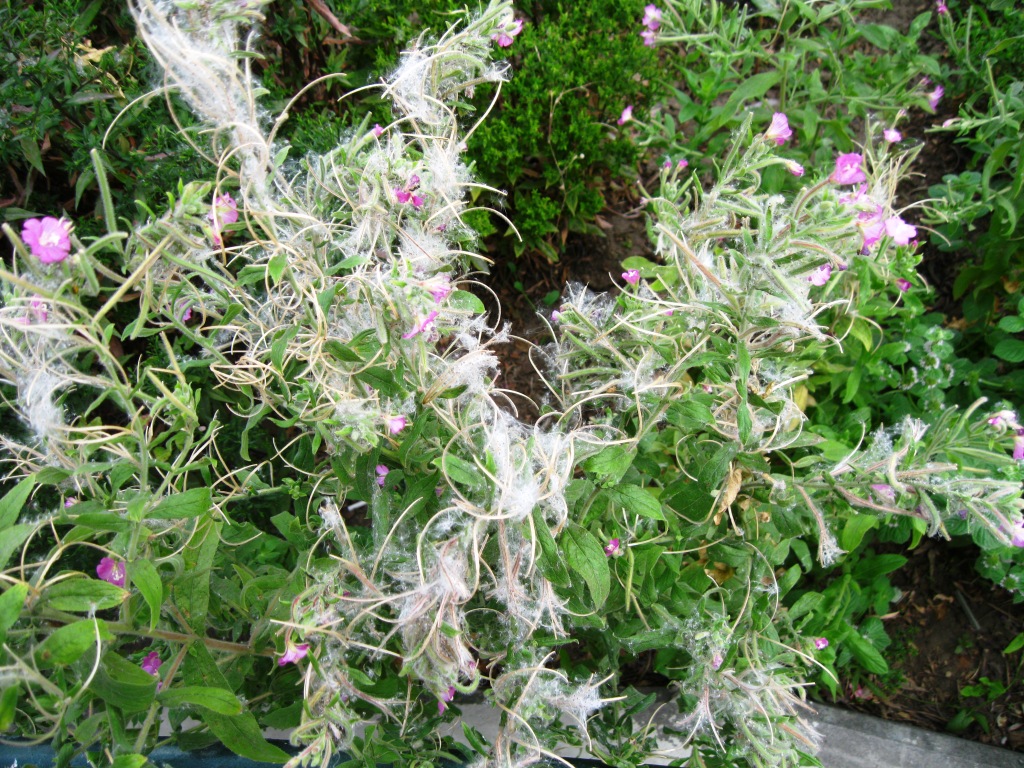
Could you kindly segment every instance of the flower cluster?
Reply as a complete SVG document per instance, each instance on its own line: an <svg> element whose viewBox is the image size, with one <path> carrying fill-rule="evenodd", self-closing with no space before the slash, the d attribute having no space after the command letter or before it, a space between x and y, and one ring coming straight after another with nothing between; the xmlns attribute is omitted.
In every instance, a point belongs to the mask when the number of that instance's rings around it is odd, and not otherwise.
<svg viewBox="0 0 1024 768"><path fill-rule="evenodd" d="M644 41L644 45L650 47L654 47L657 39L657 33L661 25L662 13L660 9L654 4L649 4L645 8L641 23L644 28L640 34Z"/></svg>
<svg viewBox="0 0 1024 768"><path fill-rule="evenodd" d="M886 235L897 245L909 245L917 235L917 229L905 221L897 214L887 215L884 206L869 193L866 186L867 177L862 167L864 157L858 153L839 154L830 180L839 185L859 185L855 191L841 196L840 201L857 212L857 224L861 231L863 240L863 252L866 253Z"/></svg>

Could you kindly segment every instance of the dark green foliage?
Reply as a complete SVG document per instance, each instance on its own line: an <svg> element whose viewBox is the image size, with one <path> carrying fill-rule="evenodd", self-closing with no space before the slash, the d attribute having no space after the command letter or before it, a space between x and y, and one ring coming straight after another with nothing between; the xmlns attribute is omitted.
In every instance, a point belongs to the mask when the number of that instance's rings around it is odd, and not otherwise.
<svg viewBox="0 0 1024 768"><path fill-rule="evenodd" d="M166 190L174 187L179 178L194 179L210 172L189 144L179 135L161 97L134 105L115 122L115 118L127 105L153 88L148 52L134 39L134 24L124 4L105 3L100 0L46 0L29 4L14 0L0 2L0 160L9 170L0 176L0 195L6 220L17 220L33 215L72 214L82 235L96 232L89 212L96 203L94 175L89 150L104 145L110 179L116 193L118 215L129 219L138 218L135 199L158 207ZM177 113L188 127L189 123L185 109Z"/></svg>

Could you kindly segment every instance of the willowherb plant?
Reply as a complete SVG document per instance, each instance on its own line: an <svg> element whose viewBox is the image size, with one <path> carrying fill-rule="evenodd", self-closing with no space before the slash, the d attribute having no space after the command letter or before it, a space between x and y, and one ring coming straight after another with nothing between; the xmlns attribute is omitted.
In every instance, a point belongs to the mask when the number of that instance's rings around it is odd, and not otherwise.
<svg viewBox="0 0 1024 768"><path fill-rule="evenodd" d="M929 428L914 419L840 455L805 429L798 387L834 346L862 270L888 271L910 237L890 198L903 162L844 155L833 173L791 199L759 192L759 171L776 163L789 126L781 115L755 137L748 117L708 190L670 166L650 204L658 263L634 259L617 297L571 287L541 351L553 400L536 426L520 422L494 383L495 346L509 332L487 326L466 274L481 259L462 217L473 178L460 156L473 132L463 95L508 73L488 60L491 47L510 45L521 27L507 2L495 2L436 40L420 40L379 88L395 109L389 126L362 124L327 154L301 157L275 138L287 114L265 115L249 71L252 3L141 0L135 7L141 33L175 88L206 125L218 182L181 184L165 212L124 232L114 218L99 152L94 154L109 235L86 244L56 218L4 229L15 248L14 268L1 271L0 367L7 410L21 417L2 444L15 486L0 503L4 672L0 719L28 739L51 742L69 754L100 745L122 755L145 753L157 743L161 715L183 744L217 740L249 758L320 767L339 750L386 762L443 756L454 747L437 735L465 695L481 689L503 716L492 744L467 727L472 747L489 766L522 766L552 755L559 740L642 761L653 746L628 723L646 699L620 684L622 658L655 649L657 669L674 682L693 756L707 764L812 764L813 736L799 720L806 669L830 664L827 639L804 636L781 602L810 560L804 538L817 539L822 563L840 554L832 526L855 511L911 514L939 533L950 516L1008 542L1019 525L1019 485L991 473L1015 460L993 451L993 427L950 412ZM260 726L288 726L299 752L291 757L263 739ZM559 650L572 639L584 648L577 662Z"/></svg>

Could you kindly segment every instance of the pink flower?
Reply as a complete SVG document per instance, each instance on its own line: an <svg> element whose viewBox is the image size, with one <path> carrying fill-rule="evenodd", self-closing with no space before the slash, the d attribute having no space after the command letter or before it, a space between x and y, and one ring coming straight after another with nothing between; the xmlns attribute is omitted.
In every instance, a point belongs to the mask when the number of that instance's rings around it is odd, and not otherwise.
<svg viewBox="0 0 1024 768"><path fill-rule="evenodd" d="M623 109L621 114L616 123L621 126L632 119L633 105L628 105Z"/></svg>
<svg viewBox="0 0 1024 768"><path fill-rule="evenodd" d="M869 487L883 500L892 501L896 501L896 491L889 484L873 484Z"/></svg>
<svg viewBox="0 0 1024 768"><path fill-rule="evenodd" d="M213 231L212 238L215 244L222 245L221 233L223 226L236 223L239 218L236 201L227 193L214 198L211 210L207 217L211 221Z"/></svg>
<svg viewBox="0 0 1024 768"><path fill-rule="evenodd" d="M419 186L420 180L417 174L412 174L409 178L406 184L401 188L395 187L393 191L398 202L402 204L411 203L415 209L419 209L424 203L424 198L412 192Z"/></svg>
<svg viewBox="0 0 1024 768"><path fill-rule="evenodd" d="M64 504L64 508L69 508L73 506L78 503L78 498L73 496L65 499Z"/></svg>
<svg viewBox="0 0 1024 768"><path fill-rule="evenodd" d="M861 168L863 161L863 157L858 153L846 153L838 156L836 162L834 171L830 178L831 181L839 185L854 184L866 181L866 176Z"/></svg>
<svg viewBox="0 0 1024 768"><path fill-rule="evenodd" d="M765 134L765 139L769 141L775 141L777 145L783 145L793 134L789 127L787 118L785 113L774 113L769 127Z"/></svg>
<svg viewBox="0 0 1024 768"><path fill-rule="evenodd" d="M645 28L640 34L644 41L644 45L648 47L655 47L656 43L657 35L655 31Z"/></svg>
<svg viewBox="0 0 1024 768"><path fill-rule="evenodd" d="M814 640L815 649L822 650L829 646L829 642L827 638L823 637L819 637Z"/></svg>
<svg viewBox="0 0 1024 768"><path fill-rule="evenodd" d="M408 422L406 417L402 415L387 418L386 423L389 433L393 435L399 434L406 427Z"/></svg>
<svg viewBox="0 0 1024 768"><path fill-rule="evenodd" d="M944 94L944 88L941 86L936 86L934 90L928 94L928 101L931 108L934 112Z"/></svg>
<svg viewBox="0 0 1024 768"><path fill-rule="evenodd" d="M830 264L826 263L813 270L807 277L807 281L816 286L823 286L830 278L832 271L832 267Z"/></svg>
<svg viewBox="0 0 1024 768"><path fill-rule="evenodd" d="M45 217L41 219L34 218L24 222L22 230L22 239L29 248L32 254L44 264L50 264L62 262L69 254L71 249L70 234L70 222L52 217Z"/></svg>
<svg viewBox="0 0 1024 768"><path fill-rule="evenodd" d="M784 163L787 170L793 175L797 177L804 176L805 170L803 166L791 160L785 160Z"/></svg>
<svg viewBox="0 0 1024 768"><path fill-rule="evenodd" d="M676 166L677 170L681 170L689 166L688 160L684 159L677 160Z"/></svg>
<svg viewBox="0 0 1024 768"><path fill-rule="evenodd" d="M908 224L898 216L892 216L885 221L885 229L887 234L892 237L894 242L899 245L907 245L917 234L916 228Z"/></svg>
<svg viewBox="0 0 1024 768"><path fill-rule="evenodd" d="M896 282L898 290L902 293L908 292L912 284L909 280L902 278L898 278Z"/></svg>
<svg viewBox="0 0 1024 768"><path fill-rule="evenodd" d="M630 269L623 273L622 273L621 277L629 284L634 285L638 283L640 278L640 272L636 269Z"/></svg>
<svg viewBox="0 0 1024 768"><path fill-rule="evenodd" d="M890 128L883 131L883 136L885 140L889 143L894 143L898 142L902 140L902 136L900 132L894 128Z"/></svg>
<svg viewBox="0 0 1024 768"><path fill-rule="evenodd" d="M550 318L552 322L559 322L561 316L561 312L557 310L553 310L551 314Z"/></svg>
<svg viewBox="0 0 1024 768"><path fill-rule="evenodd" d="M375 137L379 138L384 132L384 128L380 125L375 123L373 128L371 132Z"/></svg>
<svg viewBox="0 0 1024 768"><path fill-rule="evenodd" d="M937 0L936 7L937 13L941 15L948 14L948 8L943 0Z"/></svg>
<svg viewBox="0 0 1024 768"><path fill-rule="evenodd" d="M1024 520L1020 520L1014 525L1011 542L1012 546L1020 548L1024 548Z"/></svg>
<svg viewBox="0 0 1024 768"><path fill-rule="evenodd" d="M1001 410L988 419L988 424L1001 430L1008 426L1014 429L1020 428L1017 420L1017 416L1015 412L1008 410Z"/></svg>
<svg viewBox="0 0 1024 768"><path fill-rule="evenodd" d="M286 649L284 653L278 660L278 665L283 666L287 664L296 662L304 658L307 654L310 646L308 643L294 644L289 639L286 644Z"/></svg>
<svg viewBox="0 0 1024 768"><path fill-rule="evenodd" d="M620 545L620 539L616 538L612 538L604 548L605 557L611 557L616 555L619 553Z"/></svg>
<svg viewBox="0 0 1024 768"><path fill-rule="evenodd" d="M449 276L441 274L421 284L434 299L435 303L440 303L451 294L452 290Z"/></svg>
<svg viewBox="0 0 1024 768"><path fill-rule="evenodd" d="M867 248L879 241L885 233L886 229L883 217L884 212L882 206L875 204L874 210L862 211L858 216L858 226L862 229L863 243L864 247Z"/></svg>
<svg viewBox="0 0 1024 768"><path fill-rule="evenodd" d="M717 671L721 667L724 662L724 658L720 651L715 651L712 657L711 662L711 666L713 670Z"/></svg>
<svg viewBox="0 0 1024 768"><path fill-rule="evenodd" d="M102 558L97 566L96 571L100 579L119 587L123 587L126 580L126 571L124 562L108 557Z"/></svg>
<svg viewBox="0 0 1024 768"><path fill-rule="evenodd" d="M1016 432L1014 439L1013 453L1012 455L1013 459L1019 461L1024 460L1024 428L1019 428Z"/></svg>
<svg viewBox="0 0 1024 768"><path fill-rule="evenodd" d="M402 335L402 339L409 339L416 335L423 333L428 333L433 330L435 321L438 315L438 311L431 311L426 317L421 319L406 333Z"/></svg>
<svg viewBox="0 0 1024 768"><path fill-rule="evenodd" d="M162 663L159 654L155 651L151 651L143 660L141 663L141 668L150 675L157 676L159 674L158 670Z"/></svg>
<svg viewBox="0 0 1024 768"><path fill-rule="evenodd" d="M652 32L657 30L660 26L662 17L662 13L658 7L652 4L645 6L645 11L642 20L642 24Z"/></svg>
<svg viewBox="0 0 1024 768"><path fill-rule="evenodd" d="M523 22L520 18L512 22L512 24L504 28L497 33L491 36L492 41L496 42L499 47L506 48L512 45L514 38L519 35L523 27Z"/></svg>
<svg viewBox="0 0 1024 768"><path fill-rule="evenodd" d="M384 465L376 465L375 469L376 477L376 483L381 487L385 486L386 478L390 471L388 467Z"/></svg>
<svg viewBox="0 0 1024 768"><path fill-rule="evenodd" d="M448 690L438 699L438 711L439 715L444 713L447 707L447 703L453 701L455 696L456 690L454 686L449 686Z"/></svg>
<svg viewBox="0 0 1024 768"><path fill-rule="evenodd" d="M26 323L33 321L41 323L45 323L48 318L48 310L47 305L41 297L35 296L30 302L31 318L25 317Z"/></svg>
<svg viewBox="0 0 1024 768"><path fill-rule="evenodd" d="M186 323L190 321L192 317L192 306L188 299L181 299L176 303L175 308L181 322Z"/></svg>

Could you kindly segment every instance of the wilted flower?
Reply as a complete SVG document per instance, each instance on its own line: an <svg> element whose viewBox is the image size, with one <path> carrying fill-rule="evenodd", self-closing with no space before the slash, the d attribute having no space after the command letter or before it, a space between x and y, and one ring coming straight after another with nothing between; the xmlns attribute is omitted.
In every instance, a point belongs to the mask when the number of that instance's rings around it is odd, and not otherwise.
<svg viewBox="0 0 1024 768"><path fill-rule="evenodd" d="M712 655L711 664L712 669L716 671L721 667L724 662L724 658L721 652L716 650Z"/></svg>
<svg viewBox="0 0 1024 768"><path fill-rule="evenodd" d="M155 676L159 675L158 670L162 663L159 654L155 651L151 651L143 660L141 663L141 669L151 675Z"/></svg>
<svg viewBox="0 0 1024 768"><path fill-rule="evenodd" d="M897 278L896 283L897 287L901 293L907 293L912 285L910 281L904 278Z"/></svg>
<svg viewBox="0 0 1024 768"><path fill-rule="evenodd" d="M631 269L622 273L621 277L629 284L634 285L638 283L640 278L640 272L636 269Z"/></svg>
<svg viewBox="0 0 1024 768"><path fill-rule="evenodd" d="M944 88L941 86L936 86L934 90L928 94L928 101L932 110L935 110L944 94Z"/></svg>
<svg viewBox="0 0 1024 768"><path fill-rule="evenodd" d="M789 127L786 115L783 113L775 112L769 127L765 134L765 139L769 141L774 141L778 145L782 145L792 136L792 132Z"/></svg>
<svg viewBox="0 0 1024 768"><path fill-rule="evenodd" d="M36 218L25 221L22 230L22 239L29 248L32 254L44 264L58 263L66 259L71 250L70 233L70 222L52 217L45 217L41 219Z"/></svg>
<svg viewBox="0 0 1024 768"><path fill-rule="evenodd" d="M223 226L236 223L239 217L236 202L229 193L215 197L210 212L207 217L211 222L213 231L212 239L216 245L222 245L221 233Z"/></svg>
<svg viewBox="0 0 1024 768"><path fill-rule="evenodd" d="M108 557L104 557L100 561L96 568L96 572L99 578L112 584L119 587L123 587L126 580L126 571L124 562Z"/></svg>
<svg viewBox="0 0 1024 768"><path fill-rule="evenodd" d="M604 548L604 552L607 557L614 556L618 554L620 547L620 539L616 538L612 538Z"/></svg>
<svg viewBox="0 0 1024 768"><path fill-rule="evenodd" d="M387 418L386 423L389 433L393 435L400 433L407 425L407 418L402 415Z"/></svg>
<svg viewBox="0 0 1024 768"><path fill-rule="evenodd" d="M804 176L805 170L803 166L792 160L784 160L785 168L793 175L797 177Z"/></svg>
<svg viewBox="0 0 1024 768"><path fill-rule="evenodd" d="M438 315L438 311L431 311L427 316L417 321L411 330L401 336L404 339L409 339L416 335L423 333L427 333L433 329L435 321Z"/></svg>
<svg viewBox="0 0 1024 768"><path fill-rule="evenodd" d="M633 105L627 105L622 111L620 116L617 121L617 124L621 126L627 122L632 119Z"/></svg>
<svg viewBox="0 0 1024 768"><path fill-rule="evenodd" d="M823 637L819 637L814 640L815 649L822 650L829 646L829 642L827 638Z"/></svg>
<svg viewBox="0 0 1024 768"><path fill-rule="evenodd" d="M1024 459L1024 428L1018 428L1015 435L1013 451L1013 459L1019 461Z"/></svg>
<svg viewBox="0 0 1024 768"><path fill-rule="evenodd" d="M295 644L289 639L286 644L286 649L284 653L278 660L278 665L283 666L289 663L297 662L307 655L310 645L307 643Z"/></svg>
<svg viewBox="0 0 1024 768"><path fill-rule="evenodd" d="M450 279L447 275L438 275L421 284L431 295L434 299L435 303L440 303L451 294L452 290Z"/></svg>
<svg viewBox="0 0 1024 768"><path fill-rule="evenodd" d="M837 157L834 171L830 178L831 181L839 185L854 184L866 181L866 176L861 167L863 160L862 154L857 153L845 153Z"/></svg>
<svg viewBox="0 0 1024 768"><path fill-rule="evenodd" d="M888 128L883 131L883 136L887 142L892 143L898 142L902 140L902 136L900 132L894 128Z"/></svg>

